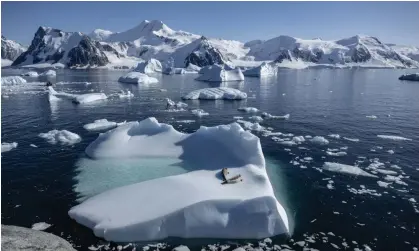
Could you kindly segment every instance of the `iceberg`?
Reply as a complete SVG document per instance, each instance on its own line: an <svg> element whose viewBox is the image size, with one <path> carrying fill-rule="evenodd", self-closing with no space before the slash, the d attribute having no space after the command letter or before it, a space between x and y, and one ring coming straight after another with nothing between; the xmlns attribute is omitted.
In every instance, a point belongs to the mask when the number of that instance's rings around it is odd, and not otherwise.
<svg viewBox="0 0 419 251"><path fill-rule="evenodd" d="M160 62L160 61L157 60L153 58L152 58L148 60L149 61L139 63L137 66L134 70L136 72L144 73L145 74L160 73L162 72L162 66Z"/></svg>
<svg viewBox="0 0 419 251"><path fill-rule="evenodd" d="M92 123L86 124L82 127L85 129L89 131L99 131L108 130L116 127L119 125L115 122L109 121L106 119L98 119L100 120L96 120Z"/></svg>
<svg viewBox="0 0 419 251"><path fill-rule="evenodd" d="M79 104L83 104L101 100L103 100L107 99L107 96L103 93L97 93L77 94L71 94L63 92L59 92L55 91L50 85L49 90L49 100L51 101L56 100L60 98L64 98L72 100L73 103Z"/></svg>
<svg viewBox="0 0 419 251"><path fill-rule="evenodd" d="M18 143L17 142L7 143L5 142L1 144L1 152L4 153L2 152L6 152L10 151L18 146Z"/></svg>
<svg viewBox="0 0 419 251"><path fill-rule="evenodd" d="M236 89L228 87L215 87L213 88L206 88L193 91L182 97L182 99L186 100L195 99L200 99L213 100L217 99L238 100L244 99L248 98L246 93Z"/></svg>
<svg viewBox="0 0 419 251"><path fill-rule="evenodd" d="M359 176L373 177L376 178L378 177L365 171L358 167L349 165L332 162L325 162L323 166L322 167L324 170L341 173Z"/></svg>
<svg viewBox="0 0 419 251"><path fill-rule="evenodd" d="M40 75L35 71L31 71L21 74L21 76L32 77L37 77Z"/></svg>
<svg viewBox="0 0 419 251"><path fill-rule="evenodd" d="M205 68L205 70L201 70L200 72L202 75L197 78L195 79L199 81L216 82L239 81L244 81L244 76L240 69L228 69L224 66L214 65L211 67Z"/></svg>
<svg viewBox="0 0 419 251"><path fill-rule="evenodd" d="M261 65L247 70L243 71L243 75L245 76L254 77L262 77L276 75L277 73L277 66L275 65L276 64L263 62Z"/></svg>
<svg viewBox="0 0 419 251"><path fill-rule="evenodd" d="M139 122L131 122L102 134L86 148L86 154L93 159L114 160L154 158L175 158L189 173L150 180L109 190L88 199L69 210L69 216L81 224L92 229L95 235L110 241L127 242L157 240L169 237L194 238L262 238L289 233L289 228L287 214L275 196L265 168L265 162L259 138L249 132L244 131L238 123L210 127L202 127L192 134L186 134L176 131L171 125L160 123L154 118L149 118ZM230 178L239 174L242 180L233 184L222 185L223 180L220 173L223 168L228 168Z"/></svg>
<svg viewBox="0 0 419 251"><path fill-rule="evenodd" d="M52 70L48 70L44 72L39 75L39 76L48 77L55 77L56 75L56 71Z"/></svg>
<svg viewBox="0 0 419 251"><path fill-rule="evenodd" d="M8 76L6 77L2 77L1 80L1 84L2 86L7 85L11 85L24 84L28 82L23 78L19 76Z"/></svg>
<svg viewBox="0 0 419 251"><path fill-rule="evenodd" d="M52 144L56 144L58 143L62 145L72 145L80 142L82 138L78 135L69 131L65 130L58 130L54 129L46 133L40 133L38 136L45 139L48 143Z"/></svg>
<svg viewBox="0 0 419 251"><path fill-rule="evenodd" d="M399 80L416 81L419 81L419 73L414 73L412 74L405 74L399 77Z"/></svg>
<svg viewBox="0 0 419 251"><path fill-rule="evenodd" d="M142 84L146 84L157 83L158 81L157 79L153 77L149 77L148 75L138 72L130 72L125 75L120 77L118 80L120 82L125 83Z"/></svg>

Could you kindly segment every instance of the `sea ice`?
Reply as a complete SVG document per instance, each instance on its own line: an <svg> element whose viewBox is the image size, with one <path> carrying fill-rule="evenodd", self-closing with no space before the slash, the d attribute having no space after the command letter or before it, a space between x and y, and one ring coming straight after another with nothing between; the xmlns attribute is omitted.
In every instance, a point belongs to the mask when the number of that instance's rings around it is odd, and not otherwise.
<svg viewBox="0 0 419 251"><path fill-rule="evenodd" d="M237 123L212 127L203 127L191 134L180 133L170 125L158 123L153 117L139 122L131 122L102 134L86 148L86 155L96 159L126 159L156 157L165 158L178 158L181 164L189 167L190 173L150 180L110 190L90 198L70 210L69 215L79 223L92 229L95 235L104 239L119 242L141 241L163 239L168 237L195 238L236 238L260 239L281 234L288 233L288 221L286 213L275 197L265 169L265 161L259 139L249 132L244 131ZM229 167L229 177L241 174L241 182L223 185L219 173L223 167Z"/></svg>
<svg viewBox="0 0 419 251"><path fill-rule="evenodd" d="M236 110L249 113L255 113L259 111L260 110L254 107L241 107Z"/></svg>
<svg viewBox="0 0 419 251"><path fill-rule="evenodd" d="M399 136L389 135L377 135L377 137L384 139L388 139L398 141L411 141L412 139L407 138Z"/></svg>
<svg viewBox="0 0 419 251"><path fill-rule="evenodd" d="M52 70L48 70L40 74L39 75L39 76L44 77L55 77L56 75L56 71Z"/></svg>
<svg viewBox="0 0 419 251"><path fill-rule="evenodd" d="M59 143L62 145L72 145L77 143L81 141L81 137L78 135L69 131L65 130L55 130L55 129L45 133L41 133L40 132L39 137L43 138L48 141L47 142L51 144L55 144Z"/></svg>
<svg viewBox="0 0 419 251"><path fill-rule="evenodd" d="M223 66L216 65L212 65L211 67L204 69L206 70L201 70L202 75L195 79L200 81L215 82L239 81L244 81L244 76L240 69L227 69L227 67Z"/></svg>
<svg viewBox="0 0 419 251"><path fill-rule="evenodd" d="M97 93L77 94L71 94L63 92L59 92L55 91L50 85L49 90L49 101L54 100L54 97L59 98L64 98L72 100L73 103L79 104L83 104L101 100L107 99L107 96L103 93Z"/></svg>
<svg viewBox="0 0 419 251"><path fill-rule="evenodd" d="M354 142L359 142L359 139L355 138L342 137L345 138L343 139Z"/></svg>
<svg viewBox="0 0 419 251"><path fill-rule="evenodd" d="M35 230L43 231L52 226L53 225L43 222L38 222L40 223L35 223L32 225L32 229Z"/></svg>
<svg viewBox="0 0 419 251"><path fill-rule="evenodd" d="M326 154L330 156L345 156L348 154L345 152L336 152L326 151Z"/></svg>
<svg viewBox="0 0 419 251"><path fill-rule="evenodd" d="M30 71L25 73L24 72L21 76L33 77L37 77L40 75L35 71Z"/></svg>
<svg viewBox="0 0 419 251"><path fill-rule="evenodd" d="M381 187L387 188L391 183L389 183L381 181L377 181L377 184Z"/></svg>
<svg viewBox="0 0 419 251"><path fill-rule="evenodd" d="M311 139L309 140L313 143L321 145L325 145L329 144L329 141L323 137L321 136L316 136Z"/></svg>
<svg viewBox="0 0 419 251"><path fill-rule="evenodd" d="M325 170L341 173L359 176L373 177L376 178L378 177L374 175L367 172L363 170L358 167L349 165L332 162L325 162L323 166L321 167Z"/></svg>
<svg viewBox="0 0 419 251"><path fill-rule="evenodd" d="M257 122L262 122L263 120L263 118L259 116L252 116L248 118L251 120Z"/></svg>
<svg viewBox="0 0 419 251"><path fill-rule="evenodd" d="M6 77L2 77L1 80L1 84L2 86L9 85L13 85L24 84L28 82L23 78L19 76L8 76Z"/></svg>
<svg viewBox="0 0 419 251"><path fill-rule="evenodd" d="M195 115L196 116L200 117L209 115L210 114L201 109L193 109L192 111L191 109L191 113Z"/></svg>
<svg viewBox="0 0 419 251"><path fill-rule="evenodd" d="M99 120L95 120L93 123L85 124L83 127L83 128L89 131L99 131L108 130L114 128L118 126L116 122L110 121L109 121L106 119L97 119Z"/></svg>
<svg viewBox="0 0 419 251"><path fill-rule="evenodd" d="M339 139L340 139L340 135L338 134L329 134L328 136L332 138Z"/></svg>
<svg viewBox="0 0 419 251"><path fill-rule="evenodd" d="M288 114L281 116L272 115L268 113L264 112L260 115L265 119L286 119L286 120L290 118L290 114Z"/></svg>
<svg viewBox="0 0 419 251"><path fill-rule="evenodd" d="M16 142L9 143L3 142L1 145L1 152L3 152L1 153L10 151L18 146L18 143Z"/></svg>
<svg viewBox="0 0 419 251"><path fill-rule="evenodd" d="M158 80L155 78L139 72L133 72L130 72L125 75L120 77L118 80L118 81L123 83L142 84L147 84L158 83Z"/></svg>
<svg viewBox="0 0 419 251"><path fill-rule="evenodd" d="M247 98L247 94L239 90L233 88L225 87L216 87L214 88L206 88L193 91L182 97L182 99L188 100L193 99L204 99L208 100L219 99L238 100L245 99Z"/></svg>
<svg viewBox="0 0 419 251"><path fill-rule="evenodd" d="M123 90L122 90L118 93L118 97L121 98L131 98L135 96L133 95L135 94L131 93L131 91L127 90L126 92Z"/></svg>

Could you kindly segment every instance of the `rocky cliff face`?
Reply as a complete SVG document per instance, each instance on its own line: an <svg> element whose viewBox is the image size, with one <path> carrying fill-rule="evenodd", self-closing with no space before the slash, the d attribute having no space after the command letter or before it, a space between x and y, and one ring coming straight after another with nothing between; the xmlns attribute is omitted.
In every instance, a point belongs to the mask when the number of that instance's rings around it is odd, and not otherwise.
<svg viewBox="0 0 419 251"><path fill-rule="evenodd" d="M224 64L226 61L220 51L211 45L207 39L205 37L201 37L197 42L197 45L195 49L185 58L184 62L186 67L190 64L192 64L201 67L209 65L220 64Z"/></svg>
<svg viewBox="0 0 419 251"><path fill-rule="evenodd" d="M103 66L109 63L109 61L103 51L105 50L101 44L97 41L93 41L87 36L83 36L82 40L81 40L77 46L69 51L68 56L68 60L67 67L80 66L84 66L88 65L95 66Z"/></svg>

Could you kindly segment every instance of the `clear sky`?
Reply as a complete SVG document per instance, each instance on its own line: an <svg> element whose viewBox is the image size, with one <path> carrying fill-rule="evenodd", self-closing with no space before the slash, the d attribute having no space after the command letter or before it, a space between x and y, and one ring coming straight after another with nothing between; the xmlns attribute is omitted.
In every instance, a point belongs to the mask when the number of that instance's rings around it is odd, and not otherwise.
<svg viewBox="0 0 419 251"><path fill-rule="evenodd" d="M255 39L267 39L280 35L288 35L308 39L318 37L325 39L338 39L360 34L375 36L384 42L419 46L419 2L1 2L1 33L7 37L27 45L31 42L34 34L39 26L48 26L68 31L79 31L88 33L97 28L105 29L113 31L123 31L138 25L143 19L154 20L161 20L172 29L186 31L211 37L238 40L245 42Z"/></svg>

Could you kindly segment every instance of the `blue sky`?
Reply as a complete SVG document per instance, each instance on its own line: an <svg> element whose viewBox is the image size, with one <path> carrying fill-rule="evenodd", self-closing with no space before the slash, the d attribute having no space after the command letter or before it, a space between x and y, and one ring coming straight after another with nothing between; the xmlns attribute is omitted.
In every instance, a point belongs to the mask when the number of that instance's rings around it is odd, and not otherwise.
<svg viewBox="0 0 419 251"><path fill-rule="evenodd" d="M289 35L307 39L317 37L324 39L339 39L358 34L365 34L375 36L387 43L394 43L419 46L419 2L1 2L1 33L9 38L25 44L30 43L36 30L39 26L48 26L68 31L79 31L88 33L97 28L107 29L113 31L123 31L138 25L143 19L154 20L161 20L173 29L187 31L212 37L239 40L244 42L255 39L267 39L280 35Z"/></svg>

